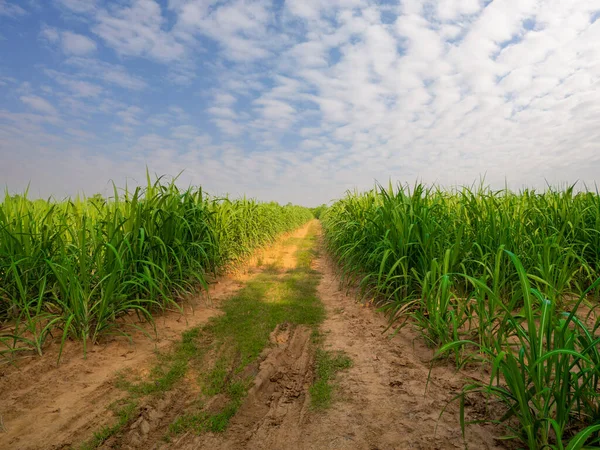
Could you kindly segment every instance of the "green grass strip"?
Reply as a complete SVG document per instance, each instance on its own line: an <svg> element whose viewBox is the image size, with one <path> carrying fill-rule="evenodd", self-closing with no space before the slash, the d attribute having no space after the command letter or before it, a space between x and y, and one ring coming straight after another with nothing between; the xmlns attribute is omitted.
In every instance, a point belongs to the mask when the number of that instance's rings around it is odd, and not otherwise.
<svg viewBox="0 0 600 450"><path fill-rule="evenodd" d="M335 385L334 382L335 375L339 372L352 366L352 361L344 352L338 351L335 352L318 349L316 355L315 383L310 387L311 405L314 409L326 409L330 407L332 402L332 397Z"/></svg>

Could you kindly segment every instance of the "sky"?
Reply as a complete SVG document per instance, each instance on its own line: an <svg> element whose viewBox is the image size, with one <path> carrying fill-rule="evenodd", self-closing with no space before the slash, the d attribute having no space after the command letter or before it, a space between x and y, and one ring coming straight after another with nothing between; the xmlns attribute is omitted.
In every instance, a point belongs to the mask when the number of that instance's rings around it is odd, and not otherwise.
<svg viewBox="0 0 600 450"><path fill-rule="evenodd" d="M214 195L231 194L312 206L343 196L347 189L370 189L375 182L430 183L446 186L477 184L483 177L490 186L535 187L578 182L593 186L600 178L600 0L0 0L0 183L13 193L28 189L32 197L109 193L114 182L119 186L144 184L146 167L152 174L177 176L180 185L200 185Z"/></svg>

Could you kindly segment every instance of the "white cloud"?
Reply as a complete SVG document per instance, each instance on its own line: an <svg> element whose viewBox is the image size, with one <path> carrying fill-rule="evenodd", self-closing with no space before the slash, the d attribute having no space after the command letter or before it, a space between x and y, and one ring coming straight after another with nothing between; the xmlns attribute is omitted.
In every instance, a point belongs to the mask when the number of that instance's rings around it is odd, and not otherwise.
<svg viewBox="0 0 600 450"><path fill-rule="evenodd" d="M27 14L26 10L20 6L7 0L0 0L0 16L5 16L13 18Z"/></svg>
<svg viewBox="0 0 600 450"><path fill-rule="evenodd" d="M98 8L96 0L56 0L57 3L66 8L76 13L89 13L94 11Z"/></svg>
<svg viewBox="0 0 600 450"><path fill-rule="evenodd" d="M126 108L116 112L116 116L120 119L120 123L116 123L112 125L112 129L120 133L128 135L132 135L136 130L138 126L142 124L141 116L144 111L140 107L136 106L127 106Z"/></svg>
<svg viewBox="0 0 600 450"><path fill-rule="evenodd" d="M65 53L70 54L81 56L86 55L95 51L97 47L95 42L91 39L85 36L68 31L62 32L62 46Z"/></svg>
<svg viewBox="0 0 600 450"><path fill-rule="evenodd" d="M158 114L155 114L147 118L146 123L158 127L174 126L176 124L187 123L190 119L190 117L182 108L174 106L170 106L167 110Z"/></svg>
<svg viewBox="0 0 600 450"><path fill-rule="evenodd" d="M226 118L235 119L237 116L236 112L231 108L224 106L214 106L207 109L207 110L211 115L222 118Z"/></svg>
<svg viewBox="0 0 600 450"><path fill-rule="evenodd" d="M54 70L48 68L45 72L48 76L54 79L59 84L68 88L72 95L77 97L90 98L99 96L104 90L102 87L96 84L81 80L75 76Z"/></svg>
<svg viewBox="0 0 600 450"><path fill-rule="evenodd" d="M40 35L47 40L52 43L58 43L60 40L60 34L59 32L56 28L48 27L47 26L42 28Z"/></svg>
<svg viewBox="0 0 600 450"><path fill-rule="evenodd" d="M199 35L209 37L220 44L226 57L236 61L252 61L265 58L271 55L271 50L280 46L281 40L268 40L269 33L267 27L274 22L274 15L271 11L273 5L268 1L262 1L236 0L218 5L216 1L194 0L187 2L177 2L171 6L178 15L178 23L173 33L185 40L190 40L192 36Z"/></svg>
<svg viewBox="0 0 600 450"><path fill-rule="evenodd" d="M46 100L40 97L32 95L28 95L24 96L21 96L20 99L24 104L35 110L44 114L51 115L57 115L57 110Z"/></svg>
<svg viewBox="0 0 600 450"><path fill-rule="evenodd" d="M96 137L93 133L87 132L87 131L75 128L68 128L64 131L72 136L76 137L76 138L84 140L89 141L96 138Z"/></svg>
<svg viewBox="0 0 600 450"><path fill-rule="evenodd" d="M124 110L117 113L117 117L118 116L122 119L123 123L129 125L139 125L140 123L138 117L143 111L142 109L136 106L130 106Z"/></svg>
<svg viewBox="0 0 600 450"><path fill-rule="evenodd" d="M223 134L228 135L234 137L240 136L243 131L243 126L239 123L231 119L215 118L213 121Z"/></svg>
<svg viewBox="0 0 600 450"><path fill-rule="evenodd" d="M212 138L208 135L200 131L197 127L190 125L180 125L171 128L171 138L178 139L187 142L188 147L190 150L194 150L204 151L212 142Z"/></svg>
<svg viewBox="0 0 600 450"><path fill-rule="evenodd" d="M214 97L214 104L222 106L230 106L234 104L237 100L236 97L228 93L224 92L217 92Z"/></svg>
<svg viewBox="0 0 600 450"><path fill-rule="evenodd" d="M142 77L129 73L125 67L120 65L112 64L107 63L98 59L74 57L70 57L66 62L66 64L80 70L82 75L89 78L93 78L101 80L109 84L115 85L124 88L134 90L141 90L145 89L149 86Z"/></svg>
<svg viewBox="0 0 600 450"><path fill-rule="evenodd" d="M160 6L155 0L133 0L129 6L117 7L99 11L95 17L98 23L92 28L93 32L103 39L107 45L111 47L120 55L133 56L146 56L164 62L169 62L182 58L185 53L185 46L181 43L170 33L164 29L165 23Z"/></svg>
<svg viewBox="0 0 600 450"><path fill-rule="evenodd" d="M96 42L86 36L69 31L62 31L52 27L43 26L40 35L49 42L53 44L59 44L63 52L68 55L84 56L94 52L97 48Z"/></svg>

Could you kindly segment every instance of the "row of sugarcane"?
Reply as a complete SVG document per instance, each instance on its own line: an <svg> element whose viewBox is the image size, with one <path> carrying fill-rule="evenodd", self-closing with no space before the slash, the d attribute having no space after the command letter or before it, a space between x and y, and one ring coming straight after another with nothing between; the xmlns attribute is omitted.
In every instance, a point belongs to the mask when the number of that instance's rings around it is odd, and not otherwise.
<svg viewBox="0 0 600 450"><path fill-rule="evenodd" d="M459 368L467 364L483 364L489 376L486 380L469 382L458 396L462 430L469 422L464 403L469 396L483 394L490 402L488 419L506 427L506 437L517 440L531 449L556 449L597 448L600 444L600 404L599 400L600 360L597 316L600 260L600 197L597 192L568 187L561 189L510 191L506 189L495 191L485 187L445 189L417 184L413 186L379 186L366 193L351 192L328 208L322 218L328 247L338 259L348 281L359 283L366 298L378 303L390 318L390 325L395 328L407 323L414 324L428 344L436 349L436 356L453 359Z"/></svg>
<svg viewBox="0 0 600 450"><path fill-rule="evenodd" d="M121 316L134 314L152 322L153 314L166 308L179 308L178 300L185 294L207 286L207 275L215 273L245 257L256 248L272 241L281 233L293 230L312 218L310 210L302 207L259 202L243 198L234 200L209 196L200 188L181 189L172 181L148 180L147 187L121 190L115 188L110 198L99 196L62 200L29 200L26 195L6 195L0 206L0 346L0 355L13 357L16 353L34 351L41 354L49 337L59 340L62 350L65 340L74 339L82 341L84 352L104 334L124 332Z"/></svg>

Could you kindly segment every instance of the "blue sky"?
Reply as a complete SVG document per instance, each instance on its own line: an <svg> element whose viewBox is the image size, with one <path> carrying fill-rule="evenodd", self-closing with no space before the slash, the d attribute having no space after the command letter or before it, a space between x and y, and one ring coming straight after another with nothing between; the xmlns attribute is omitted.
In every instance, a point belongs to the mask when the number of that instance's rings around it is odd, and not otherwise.
<svg viewBox="0 0 600 450"><path fill-rule="evenodd" d="M154 173L180 176L180 184L200 184L212 194L245 194L262 199L313 205L339 197L348 189L372 187L374 180L421 181L446 185L471 184L483 177L493 186L542 186L567 182L596 183L600 167L600 6L597 0L407 0L403 1L337 0L0 0L0 183L17 193L28 186L33 196L109 192L111 179L119 185L143 182L146 165Z"/></svg>

